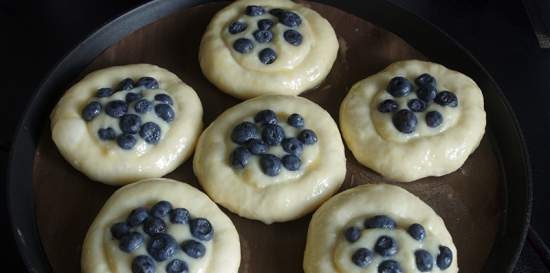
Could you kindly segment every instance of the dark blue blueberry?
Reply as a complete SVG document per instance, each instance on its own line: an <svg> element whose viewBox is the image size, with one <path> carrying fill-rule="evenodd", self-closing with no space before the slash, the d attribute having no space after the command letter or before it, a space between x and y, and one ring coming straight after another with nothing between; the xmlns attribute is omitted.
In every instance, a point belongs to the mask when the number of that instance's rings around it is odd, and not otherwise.
<svg viewBox="0 0 550 273"><path fill-rule="evenodd" d="M252 154L250 152L246 147L238 147L231 153L230 158L230 162L232 167L236 169L241 169L245 168L248 163L248 161Z"/></svg>
<svg viewBox="0 0 550 273"><path fill-rule="evenodd" d="M284 11L284 10L277 8L273 8L275 9L272 9L268 12L271 14L276 17L279 17Z"/></svg>
<svg viewBox="0 0 550 273"><path fill-rule="evenodd" d="M408 108L414 112L422 112L427 109L427 105L423 100L417 99L410 99L407 104Z"/></svg>
<svg viewBox="0 0 550 273"><path fill-rule="evenodd" d="M275 146L280 144L285 137L285 133L283 128L281 126L273 124L268 124L266 125L265 125L262 131L262 140L267 144L271 146Z"/></svg>
<svg viewBox="0 0 550 273"><path fill-rule="evenodd" d="M134 227L140 225L150 216L148 211L144 208L137 208L133 210L132 210L126 221L127 223L130 227Z"/></svg>
<svg viewBox="0 0 550 273"><path fill-rule="evenodd" d="M383 101L378 105L378 111L382 113L389 113L397 111L397 110L399 107L396 101L395 101L391 99L387 99Z"/></svg>
<svg viewBox="0 0 550 273"><path fill-rule="evenodd" d="M417 124L417 119L415 115L412 111L405 109L403 109L393 114L392 118L392 122L396 129L401 132L404 133L408 134L414 132L416 128Z"/></svg>
<svg viewBox="0 0 550 273"><path fill-rule="evenodd" d="M298 156L302 154L303 150L303 143L299 140L296 138L287 138L282 141L281 145L284 151L291 154L296 155Z"/></svg>
<svg viewBox="0 0 550 273"><path fill-rule="evenodd" d="M158 233L164 233L167 231L167 227L163 220L160 218L156 217L152 216L154 217L149 217L143 224L143 231L149 235L151 236Z"/></svg>
<svg viewBox="0 0 550 273"><path fill-rule="evenodd" d="M302 128L305 126L305 122L303 117L295 112L288 117L287 122L290 126L297 128Z"/></svg>
<svg viewBox="0 0 550 273"><path fill-rule="evenodd" d="M424 239L426 235L426 232L423 226L417 223L413 223L415 224L410 225L407 230L408 234L414 239L418 241L420 241Z"/></svg>
<svg viewBox="0 0 550 273"><path fill-rule="evenodd" d="M246 143L247 141L251 139L255 139L259 138L258 132L255 124L250 122L243 122L236 126L233 130L231 134L231 140L236 143L241 145Z"/></svg>
<svg viewBox="0 0 550 273"><path fill-rule="evenodd" d="M121 100L114 100L106 104L105 109L106 114L110 116L115 118L119 118L125 114L126 114L128 110L128 106L126 102Z"/></svg>
<svg viewBox="0 0 550 273"><path fill-rule="evenodd" d="M256 139L251 139L246 142L246 147L251 154L257 155L262 154L267 152L269 148L267 144L265 144L262 140Z"/></svg>
<svg viewBox="0 0 550 273"><path fill-rule="evenodd" d="M354 253L351 258L352 262L359 267L364 268L366 267L373 261L374 257L374 253L366 248L358 248Z"/></svg>
<svg viewBox="0 0 550 273"><path fill-rule="evenodd" d="M182 250L189 256L196 259L204 256L206 252L206 247L201 243L197 241L193 240L188 240L184 242L183 242L181 246Z"/></svg>
<svg viewBox="0 0 550 273"><path fill-rule="evenodd" d="M133 273L155 273L155 261L150 257L146 255L139 255L132 260L131 268Z"/></svg>
<svg viewBox="0 0 550 273"><path fill-rule="evenodd" d="M161 130L160 126L153 122L147 122L141 126L139 133L140 137L147 143L152 144L157 144L160 140L161 134Z"/></svg>
<svg viewBox="0 0 550 273"><path fill-rule="evenodd" d="M245 10L245 14L249 16L257 16L262 15L265 13L265 9L263 7L254 5L248 5Z"/></svg>
<svg viewBox="0 0 550 273"><path fill-rule="evenodd" d="M142 95L140 93L136 93L131 92L127 93L125 97L125 101L128 103L130 103L134 101L138 100L142 98Z"/></svg>
<svg viewBox="0 0 550 273"><path fill-rule="evenodd" d="M130 227L125 223L117 223L113 225L112 225L110 230L113 237L113 238L117 239L121 239L124 236L130 233Z"/></svg>
<svg viewBox="0 0 550 273"><path fill-rule="evenodd" d="M129 253L135 250L140 247L143 243L144 241L144 237L141 233L137 232L130 232L130 233L126 235L121 238L119 244L119 248L123 251Z"/></svg>
<svg viewBox="0 0 550 273"><path fill-rule="evenodd" d="M403 272L398 262L393 260L386 260L379 264L378 269L378 273L403 273Z"/></svg>
<svg viewBox="0 0 550 273"><path fill-rule="evenodd" d="M442 270L444 270L448 268L451 264L453 259L453 254L451 250L447 247L443 246L439 246L439 254L437 255L436 262L437 266Z"/></svg>
<svg viewBox="0 0 550 273"><path fill-rule="evenodd" d="M131 134L135 134L140 130L141 124L141 120L140 116L133 114L125 114L120 118L119 122L119 126L122 132L124 133Z"/></svg>
<svg viewBox="0 0 550 273"><path fill-rule="evenodd" d="M101 113L101 111L102 107L100 103L93 101L95 102L90 102L89 104L85 106L82 112L82 118L86 121L90 121L92 120Z"/></svg>
<svg viewBox="0 0 550 273"><path fill-rule="evenodd" d="M272 64L277 59L277 55L275 51L273 49L269 48L263 48L258 54L259 59L261 63L268 65L268 64Z"/></svg>
<svg viewBox="0 0 550 273"><path fill-rule="evenodd" d="M173 105L173 100L169 95L165 94L158 94L154 96L154 99L157 101L171 105Z"/></svg>
<svg viewBox="0 0 550 273"><path fill-rule="evenodd" d="M188 223L190 218L190 214L188 210L184 208L175 208L170 211L170 220L172 223L179 224L186 224Z"/></svg>
<svg viewBox="0 0 550 273"><path fill-rule="evenodd" d="M347 241L351 243L356 242L361 236L361 229L357 227L353 226L348 228L344 231L344 236Z"/></svg>
<svg viewBox="0 0 550 273"><path fill-rule="evenodd" d="M295 155L291 154L290 155L286 155L282 157L282 161L283 165L287 170L294 171L299 170L301 165L301 161L299 157Z"/></svg>
<svg viewBox="0 0 550 273"><path fill-rule="evenodd" d="M244 22L234 21L236 22L231 23L228 28L229 33L234 34L240 33L241 32L245 30L246 30L247 26L248 25Z"/></svg>
<svg viewBox="0 0 550 273"><path fill-rule="evenodd" d="M303 143L307 145L311 145L317 142L317 137L314 131L307 129L305 129L298 134L297 138Z"/></svg>
<svg viewBox="0 0 550 273"><path fill-rule="evenodd" d="M113 90L110 88L101 88L96 91L96 95L95 96L99 98L106 97L108 97L112 95L113 94Z"/></svg>
<svg viewBox="0 0 550 273"><path fill-rule="evenodd" d="M106 128L100 128L98 131L98 137L102 140L112 140L116 138L116 133L114 129L110 127Z"/></svg>
<svg viewBox="0 0 550 273"><path fill-rule="evenodd" d="M396 97L400 97L405 96L412 92L413 88L413 86L411 82L407 79L403 77L399 76L398 76L391 79L387 87L387 91L393 96Z"/></svg>
<svg viewBox="0 0 550 273"><path fill-rule="evenodd" d="M175 117L175 113L173 109L167 104L158 104L154 107L156 115L159 117L164 120L164 121L169 122L173 121Z"/></svg>
<svg viewBox="0 0 550 273"><path fill-rule="evenodd" d="M122 134L117 137L117 143L119 147L125 150L129 150L133 148L137 142L137 141L134 136L133 136L130 134Z"/></svg>
<svg viewBox="0 0 550 273"><path fill-rule="evenodd" d="M126 78L119 83L117 91L118 90L129 90L134 88L134 81L130 78Z"/></svg>
<svg viewBox="0 0 550 273"><path fill-rule="evenodd" d="M269 30L273 27L274 23L273 20L267 19L262 19L257 22L258 29L263 30Z"/></svg>
<svg viewBox="0 0 550 273"><path fill-rule="evenodd" d="M417 267L420 272L427 272L432 270L434 261L433 257L428 251L421 249L419 249L414 252L416 264Z"/></svg>
<svg viewBox="0 0 550 273"><path fill-rule="evenodd" d="M233 48L238 52L244 54L249 53L254 48L254 44L253 43L250 39L244 38L238 38L233 44Z"/></svg>
<svg viewBox="0 0 550 273"><path fill-rule="evenodd" d="M276 124L278 123L278 119L276 114L274 111L267 109L268 110L263 110L257 113L254 117L254 121L257 123L261 123L262 125L271 124Z"/></svg>
<svg viewBox="0 0 550 273"><path fill-rule="evenodd" d="M190 221L190 230L192 235L196 238L203 241L207 241L211 240L214 234L214 232L213 228L211 224L207 219L203 218L195 218Z"/></svg>
<svg viewBox="0 0 550 273"><path fill-rule="evenodd" d="M391 230L395 228L396 226L396 222L392 219L389 217L385 215L377 215L368 219L364 221L364 226L366 229L375 228L389 229Z"/></svg>
<svg viewBox="0 0 550 273"><path fill-rule="evenodd" d="M166 266L165 271L166 269L166 273L188 273L189 271L187 263L184 262L184 261L177 259L173 259L173 260L169 262Z"/></svg>
<svg viewBox="0 0 550 273"><path fill-rule="evenodd" d="M298 46L302 43L303 39L303 37L298 31L290 29L291 30L286 30L283 35L283 36L285 40L286 41L292 45L297 46Z"/></svg>
<svg viewBox="0 0 550 273"><path fill-rule="evenodd" d="M417 86L429 86L436 87L437 83L435 78L429 74L425 73L423 73L415 79L415 82Z"/></svg>
<svg viewBox="0 0 550 273"><path fill-rule="evenodd" d="M443 118L442 114L436 111L431 111L427 113L426 112L425 120L427 125L432 128L438 127L443 122Z"/></svg>
<svg viewBox="0 0 550 273"><path fill-rule="evenodd" d="M153 103L145 99L140 99L142 100L137 101L134 106L134 110L138 113L142 114L152 110L153 108Z"/></svg>
<svg viewBox="0 0 550 273"><path fill-rule="evenodd" d="M267 30L257 30L255 31L254 31L253 35L255 39L258 43L266 43L271 42L273 38L273 34L271 31Z"/></svg>
<svg viewBox="0 0 550 273"><path fill-rule="evenodd" d="M436 97L437 93L437 89L435 87L427 85L428 86L422 86L417 89L416 92L418 98L428 103L432 101Z"/></svg>
<svg viewBox="0 0 550 273"><path fill-rule="evenodd" d="M152 235L147 245L147 252L157 261L163 261L168 259L174 255L177 251L178 245L175 239L171 235L164 233L157 233Z"/></svg>
<svg viewBox="0 0 550 273"><path fill-rule="evenodd" d="M138 86L143 86L147 88L148 89L157 89L159 88L159 84L157 80L155 78L151 77L143 77L139 79L136 84Z"/></svg>
<svg viewBox="0 0 550 273"><path fill-rule="evenodd" d="M263 173L269 176L276 176L280 173L282 161L276 156L271 154L264 154L260 156L260 166Z"/></svg>
<svg viewBox="0 0 550 273"><path fill-rule="evenodd" d="M289 11L283 11L277 16L281 23L286 26L291 27L297 27L301 25L302 21L299 15L293 12Z"/></svg>
<svg viewBox="0 0 550 273"><path fill-rule="evenodd" d="M392 238L393 237L385 236L380 236L376 242L374 248L375 251L384 257L388 257L392 256L396 254L398 250L398 246L397 241Z"/></svg>
<svg viewBox="0 0 550 273"><path fill-rule="evenodd" d="M158 202L151 208L150 213L151 215L161 218L167 216L170 211L172 210L172 206L170 202L163 200Z"/></svg>
<svg viewBox="0 0 550 273"><path fill-rule="evenodd" d="M458 106L458 100L457 96L453 93L448 91L440 91L436 96L434 100L436 103L442 106L447 106L454 107Z"/></svg>

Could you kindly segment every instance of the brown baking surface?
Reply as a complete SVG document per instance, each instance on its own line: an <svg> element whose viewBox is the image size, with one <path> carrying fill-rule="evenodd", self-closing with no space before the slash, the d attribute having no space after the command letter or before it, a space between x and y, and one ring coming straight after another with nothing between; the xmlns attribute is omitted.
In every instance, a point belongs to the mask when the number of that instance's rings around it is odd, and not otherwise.
<svg viewBox="0 0 550 273"><path fill-rule="evenodd" d="M500 222L504 217L504 180L496 149L488 132L480 146L458 171L440 178L427 178L412 183L398 184L417 195L428 204L444 219L458 249L458 261L460 272L479 272L490 251ZM82 242L88 227L105 201L116 188L91 181L70 166L60 155L51 139L49 125L44 128L35 156L33 188L35 194L38 226L44 248L55 273L69 273L80 272L80 257ZM175 73L185 82L196 90L202 101L205 111L204 122L209 125L222 111L240 101L219 91L202 75L198 62L198 47L201 36L213 14L225 4L213 3L177 12L131 34L103 53L82 73L109 66L136 63L150 63L159 65ZM338 110L340 102L354 83L382 69L394 61L406 59L426 59L423 55L395 35L361 19L329 6L313 3L305 3L320 13L331 22L338 36L340 47L338 58L327 79L317 89L302 94L329 111L334 119L338 121ZM302 272L302 260L308 223L311 215L290 222L268 225L238 217L224 209L236 226L240 234L242 257L240 273ZM348 172L342 190L368 182L390 182L357 163L350 151L346 150ZM166 177L188 182L200 189L192 172L191 159ZM64 90L59 90L60 97Z"/></svg>

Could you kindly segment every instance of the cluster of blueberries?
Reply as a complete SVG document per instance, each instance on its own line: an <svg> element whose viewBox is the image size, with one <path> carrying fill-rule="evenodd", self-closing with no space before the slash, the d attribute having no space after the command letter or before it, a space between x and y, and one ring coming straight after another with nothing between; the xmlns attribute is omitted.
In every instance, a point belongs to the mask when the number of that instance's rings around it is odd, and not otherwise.
<svg viewBox="0 0 550 273"><path fill-rule="evenodd" d="M153 206L150 210L142 207L132 210L125 222L116 223L111 226L110 230L113 238L119 241L119 249L127 253L130 253L139 248L146 242L146 236L138 231L139 226L142 226L142 230L148 237L146 248L148 255L139 255L134 258L132 262L131 267L133 273L156 273L156 262L161 262L167 260L176 254L179 248L188 256L195 259L203 257L206 252L206 246L199 241L210 241L213 237L214 231L210 222L204 218L191 218L188 210L184 208L172 208L171 202L165 201L160 201ZM179 247L174 237L167 233L167 225L163 218L167 218L173 224L188 224L190 229L191 234L196 240L191 239L184 241ZM174 258L167 264L165 269L166 273L188 273L188 264L182 260Z"/></svg>
<svg viewBox="0 0 550 273"><path fill-rule="evenodd" d="M378 238L374 246L374 252L384 258L388 258L394 256L399 250L398 242L394 238L384 235ZM387 229L391 230L395 229L397 225L395 221L389 217L384 215L378 215L365 220L364 225L364 229ZM434 263L434 258L429 252L423 249L417 249L414 253L416 266L420 272L427 272L432 270ZM352 262L358 267L365 268L374 261L374 255L373 251L363 247L356 250L351 258ZM435 263L441 270L445 270L451 265L453 257L452 251L448 247L439 245L439 251ZM378 273L402 273L403 271L397 261L390 259L386 259L378 265ZM426 236L426 231L422 225L415 223L408 227L407 232L412 238L418 241L422 241ZM353 226L348 228L344 232L344 236L347 241L351 243L355 242L360 239L362 233L359 227Z"/></svg>
<svg viewBox="0 0 550 273"><path fill-rule="evenodd" d="M294 171L299 169L301 165L300 155L302 154L305 145L314 145L317 141L317 137L314 131L308 129L304 129L295 137L286 138L284 129L278 123L278 119L274 111L267 109L257 113L254 118L255 123L251 122L243 122L237 125L233 130L231 134L231 140L235 143L240 145L230 154L230 162L232 167L236 169L241 169L245 168L251 156L257 154L260 158L260 166L263 173L269 176L276 176L280 173L282 164L287 170ZM304 128L305 123L304 119L301 115L294 113L288 117L287 122L290 126L301 129ZM275 155L267 153L270 147L280 145L287 154L280 159ZM260 129L256 126L260 124Z"/></svg>
<svg viewBox="0 0 550 273"><path fill-rule="evenodd" d="M393 113L392 122L397 130L403 133L408 134L415 131L418 121L414 112L424 112L432 101L442 106L455 107L458 105L458 100L456 95L449 91L442 91L438 92L436 79L429 74L425 73L414 79L417 86L415 91L418 98L409 100L407 104L408 108L399 110L398 104L395 100L389 99L382 101L378 106L378 111L382 113ZM398 76L391 79L387 87L387 91L394 97L403 97L407 96L413 92L414 88L413 84L408 79ZM442 124L443 120L442 114L437 111L428 111L425 116L425 122L429 127L434 128Z"/></svg>
<svg viewBox="0 0 550 273"><path fill-rule="evenodd" d="M285 41L294 46L299 46L303 40L302 34L293 28L295 28L301 25L302 21L301 17L297 14L291 11L290 11L277 8L269 10L269 13L277 18L278 22L289 28L283 34ZM253 32L253 36L255 41L260 44L270 43L273 39L273 35L271 28L277 23L273 20L265 18L258 21L257 26L258 29ZM238 52L244 54L251 52L255 46L253 40L244 37L236 40L233 44L233 48ZM268 47L261 50L258 55L259 60L266 65L273 63L277 58L277 54L274 49ZM235 21L229 25L228 30L230 34L235 35L244 31L249 27L247 23L239 21ZM265 14L266 10L264 7L251 5L246 7L245 14L249 16L260 16Z"/></svg>
<svg viewBox="0 0 550 273"><path fill-rule="evenodd" d="M175 112L172 108L173 100L169 95L163 94L156 94L153 102L143 98L142 92L130 92L132 89L143 86L147 89L158 89L159 85L158 81L151 77L142 77L136 82L129 78L124 79L118 86L119 92L128 92L125 96L125 100L113 100L108 102L104 105L97 101L93 101L87 104L82 111L82 118L86 121L91 121L101 114L102 110L109 116L119 119L119 127L122 133L117 136L115 131L112 127L100 128L97 133L99 138L104 141L115 140L120 148L127 150L131 149L137 144L136 133L146 142L150 144L156 144L160 141L161 133L161 129L159 125L153 122L142 123L140 115L154 110L158 117L167 122L171 122L175 117ZM101 98L110 97L115 93L112 88L101 88L96 91L95 98ZM128 113L130 107L133 107L135 114Z"/></svg>

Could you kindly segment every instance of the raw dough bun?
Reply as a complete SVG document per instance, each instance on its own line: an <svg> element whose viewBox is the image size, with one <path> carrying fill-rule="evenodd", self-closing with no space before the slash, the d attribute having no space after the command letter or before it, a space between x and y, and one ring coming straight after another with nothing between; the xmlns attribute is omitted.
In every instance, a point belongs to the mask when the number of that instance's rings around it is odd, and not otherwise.
<svg viewBox="0 0 550 273"><path fill-rule="evenodd" d="M202 192L182 182L169 179L158 178L143 180L123 187L117 190L107 201L88 230L83 244L81 265L83 273L132 273L131 267L132 259L138 255L147 255L145 248L148 238L145 234L145 243L131 253L122 252L118 247L118 241L111 236L110 228L115 223L124 221L133 209L140 207L150 207L159 201L164 200L168 201L176 208L186 208L192 217L202 217L209 220L214 230L214 236L209 242L203 242L206 246L206 255L198 259L187 257L180 248L172 258L177 258L185 261L189 267L189 273L237 273L240 262L240 244L237 231L230 219ZM190 239L188 224L176 224L168 223L168 232L181 244L181 240ZM156 262L156 272L163 272L167 262L171 259L161 262ZM171 234L175 231L186 231L179 234Z"/></svg>
<svg viewBox="0 0 550 273"><path fill-rule="evenodd" d="M134 64L105 68L91 73L73 86L65 93L51 114L51 124L52 138L64 158L75 168L93 180L107 184L116 185L131 183L146 178L160 177L172 171L188 158L192 153L196 140L201 132L203 109L199 98L193 89L184 83L174 74L157 66L146 64ZM160 87L153 90L162 90L174 99L175 119L169 123L159 124L163 129L162 137L159 143L155 145L145 143L138 135L138 143L130 150L124 150L117 146L116 140L110 141L103 141L98 138L97 127L94 121L86 122L82 117L82 110L90 100L100 101L107 98L94 98L96 92L99 88L110 87L115 91L119 82L126 78L131 78L135 81L143 76L150 76L158 80ZM109 123L118 124L118 120L106 115L103 109L100 117ZM147 113L151 116L155 116L154 111ZM111 96L119 96L116 92Z"/></svg>
<svg viewBox="0 0 550 273"><path fill-rule="evenodd" d="M267 95L248 100L227 110L214 121L203 133L199 139L193 162L194 172L204 189L213 200L242 217L259 220L265 223L280 222L296 219L312 211L338 190L344 180L346 172L346 162L343 144L337 126L329 113L316 104L302 97L278 95ZM238 145L232 142L230 136L234 127L244 121L252 121L257 112L270 108L278 115L279 125L284 127L288 138L296 134L301 130L288 126L284 126L288 116L294 113L300 114L305 120L305 128L313 130L317 134L318 142L313 145L304 145L304 150L301 156L302 165L299 171L288 171L282 165L280 174L274 177L266 176L260 169L257 156L251 157L247 166L242 170L235 170L229 163L230 154ZM267 151L280 157L282 150L279 145Z"/></svg>
<svg viewBox="0 0 550 273"><path fill-rule="evenodd" d="M266 94L278 94L295 95L319 85L329 72L336 58L338 49L338 42L334 31L329 22L313 10L287 0L242 0L234 2L217 13L210 23L201 41L199 56L200 65L205 76L222 91L236 97L244 99ZM267 12L271 8L280 8L294 12L300 16L302 21L301 26L290 28L278 23L271 29L273 33L273 42L267 43L259 43L254 40L253 33L257 28L257 20L268 18L277 22L277 18ZM246 54L239 53L233 49L233 42L238 38L246 37L254 42L254 49ZM290 45L283 37L283 33L288 29L298 30L303 35L303 42L298 46ZM277 55L276 61L268 65L261 63L258 57L259 51L267 47L274 49ZM248 23L248 27L243 32L232 35L228 32L228 25L237 20ZM248 16L244 13L247 5L257 5L266 7L266 14L259 16Z"/></svg>
<svg viewBox="0 0 550 273"><path fill-rule="evenodd" d="M430 176L441 176L453 172L462 166L467 158L478 146L484 134L486 122L483 97L481 91L474 81L465 75L438 64L414 60L395 62L382 71L356 83L342 102L340 109L340 126L345 142L359 162L388 178L401 182L408 182ZM444 107L432 102L424 113L416 113L418 121L416 131L410 134L400 133L392 123L392 113L379 113L377 107L380 102L391 97L386 88L390 80L396 76L402 76L414 83L414 79L425 72L435 77L438 91L449 90L458 97L458 107ZM432 110L436 110L443 114L444 122L436 128L429 128L424 121L425 112ZM416 98L416 94L412 94L408 97L394 98L400 105L400 109L406 108L406 99Z"/></svg>
<svg viewBox="0 0 550 273"><path fill-rule="evenodd" d="M398 261L403 272L414 273L419 272L416 266L414 255L415 250L422 248L429 251L433 255L434 263L431 272L437 272L454 273L458 272L457 261L457 251L442 219L426 204L416 196L401 188L396 186L381 184L374 185L366 184L347 190L336 195L323 204L314 214L309 225L303 265L305 273L373 273L377 272L378 264L384 260L391 259ZM380 229L363 229L361 239L353 243L346 241L343 234L345 229L353 225L361 228L364 220L377 215L385 215L390 217L398 224L394 230ZM384 259L374 251L374 242L381 235L389 235L398 241L398 250L395 255ZM374 252L374 260L365 268L361 268L352 263L351 258L354 251L361 247L365 247ZM440 270L435 263L439 245L445 246L452 250L452 264L445 270ZM407 227L414 223L422 224L426 232L426 238L421 241L416 241L406 233Z"/></svg>

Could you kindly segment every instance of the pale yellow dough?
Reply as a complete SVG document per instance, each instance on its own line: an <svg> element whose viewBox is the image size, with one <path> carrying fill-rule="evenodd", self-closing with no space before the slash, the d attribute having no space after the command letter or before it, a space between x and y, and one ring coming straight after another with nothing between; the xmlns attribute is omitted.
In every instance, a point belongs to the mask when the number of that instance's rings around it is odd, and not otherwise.
<svg viewBox="0 0 550 273"><path fill-rule="evenodd" d="M388 178L402 182L408 182L430 176L441 176L452 172L460 168L468 157L478 146L484 134L486 122L483 97L480 89L472 79L461 73L448 69L441 65L424 61L411 60L394 63L382 71L356 83L342 102L340 109L340 126L345 142L359 162ZM405 134L398 131L391 122L391 114L377 112L377 107L380 102L391 97L386 90L387 83L395 76L402 76L412 81L423 73L428 73L436 78L438 91L449 90L458 97L458 107L445 107L432 103L427 111L436 110L443 114L444 122L434 129L427 126L424 120L425 113L417 113L418 125L415 133ZM406 99L402 98L397 99L401 109L406 108L406 100L417 97L413 94Z"/></svg>
<svg viewBox="0 0 550 273"><path fill-rule="evenodd" d="M336 195L323 204L314 214L309 225L303 265L305 273L376 273L379 265L383 260L392 259L399 263L403 273L418 273L413 252L419 249L424 249L430 252L434 259L434 263L431 272L437 272L454 273L458 272L457 259L457 251L442 219L426 204L416 196L397 186L380 184L371 186L367 184L350 189ZM373 262L363 269L352 263L351 258L355 250L363 246L374 252L374 242L382 235L389 235L396 239L399 247L397 253L392 257L384 258L375 252ZM364 220L377 215L387 215L396 221L398 227L392 231L381 229L363 229L361 238L353 243L349 243L344 237L344 230L353 225L361 228ZM446 269L441 271L435 263L439 245L445 246L451 249L453 253L452 264ZM407 227L414 223L421 224L425 229L427 234L425 239L421 241L414 240L406 231Z"/></svg>
<svg viewBox="0 0 550 273"><path fill-rule="evenodd" d="M330 114L316 104L302 97L278 95L267 95L248 100L227 110L214 121L203 133L199 139L193 162L194 171L204 189L214 201L243 217L259 220L266 223L289 221L300 217L313 210L337 191L343 182L346 171L346 162L343 144L337 127ZM281 125L285 128L287 137L295 136L300 130L284 125L289 115L297 113L303 116L305 121L305 128L313 130L317 134L318 142L313 145L304 145L304 151L301 157L302 165L299 171L289 171L281 167L281 173L273 178L263 174L259 166L257 156L253 156L247 166L242 170L234 170L229 163L230 154L237 145L231 141L230 135L234 127L244 121L252 121L255 114L264 109L272 109L277 115ZM278 146L267 151L280 157L284 151Z"/></svg>
<svg viewBox="0 0 550 273"><path fill-rule="evenodd" d="M158 178L143 180L123 187L116 191L106 202L87 232L82 249L82 256L81 265L83 273L132 273L131 267L132 259L138 255L147 255L146 247L147 235L144 244L131 253L122 252L118 247L118 241L111 236L110 227L115 223L124 221L133 209L140 207L145 207L149 208L159 201L164 200L168 201L176 208L186 208L192 217L202 217L209 220L214 230L214 235L211 241L204 242L206 249L206 254L197 260L185 255L181 249L171 258L166 261L156 263L156 272L165 272L166 264L173 258L178 258L187 263L190 273L237 273L240 262L240 244L237 231L230 219L202 192L182 182L174 180ZM178 243L192 238L190 234L188 224L168 224L168 233L174 237Z"/></svg>
<svg viewBox="0 0 550 273"><path fill-rule="evenodd" d="M240 0L234 2L217 13L209 24L201 42L199 56L200 65L205 76L222 91L236 97L244 99L266 94L278 94L295 95L319 85L329 72L336 58L338 49L338 42L334 31L329 22L313 10L288 0ZM287 27L278 22L272 29L273 35L273 42L263 44L254 41L253 32L258 29L257 24L258 20L267 18L278 21L275 17L267 12L270 8L282 8L296 13L302 18L302 24L295 29L303 35L303 43L299 46L291 45L284 40L283 34ZM233 42L238 38L246 37L254 42L255 46L251 53L243 54L236 52L233 48ZM271 64L267 65L261 63L258 58L259 51L269 46L276 51L277 60ZM248 23L248 28L243 32L232 36L228 31L228 25L237 20ZM251 17L244 14L245 8L250 5L257 5L266 7L267 11L264 15Z"/></svg>
<svg viewBox="0 0 550 273"><path fill-rule="evenodd" d="M105 68L91 73L73 86L65 93L51 114L51 124L52 138L64 158L75 168L93 180L107 184L116 185L131 183L146 178L160 177L172 171L191 155L196 141L202 129L202 121L203 109L199 98L193 89L184 83L174 74L157 66L146 64L134 64ZM112 125L117 128L118 120L103 113L94 120L87 122L81 117L82 110L90 100L100 101L105 108L105 98L101 99L94 98L97 89L104 87L112 87L115 92L119 81L129 77L135 80L145 76L150 76L155 78L159 81L160 89L144 91L150 93L146 99L152 100L153 93L168 93L174 100L175 119L169 123L159 119L151 112L143 117L144 122L151 120L156 122L162 127L162 136L160 142L155 145L145 143L138 135L136 146L130 150L124 150L117 146L116 141L103 141L98 138L97 131L99 125ZM122 93L118 92L111 97L119 97L123 99Z"/></svg>

